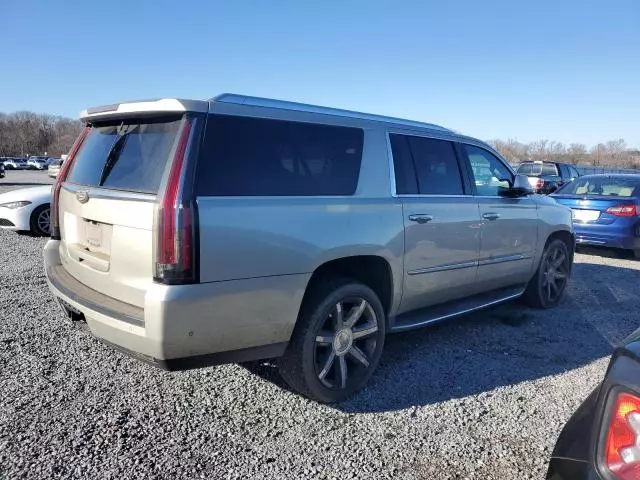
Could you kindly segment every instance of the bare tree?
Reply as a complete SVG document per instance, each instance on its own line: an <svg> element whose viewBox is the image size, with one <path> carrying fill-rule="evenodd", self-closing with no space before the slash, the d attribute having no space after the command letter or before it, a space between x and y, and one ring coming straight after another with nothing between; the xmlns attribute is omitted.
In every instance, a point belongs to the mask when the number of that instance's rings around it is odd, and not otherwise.
<svg viewBox="0 0 640 480"><path fill-rule="evenodd" d="M67 153L81 129L81 122L66 118L30 112L17 112L10 114L0 113L0 156L21 156L33 154L41 155L46 153L53 156Z"/></svg>

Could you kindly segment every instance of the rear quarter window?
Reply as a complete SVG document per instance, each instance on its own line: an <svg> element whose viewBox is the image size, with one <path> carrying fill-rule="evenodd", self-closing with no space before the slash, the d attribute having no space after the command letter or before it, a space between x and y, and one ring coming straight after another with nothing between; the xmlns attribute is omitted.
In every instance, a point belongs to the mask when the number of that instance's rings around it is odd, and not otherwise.
<svg viewBox="0 0 640 480"><path fill-rule="evenodd" d="M198 164L196 186L197 195L206 196L293 196L352 195L356 192L361 162L364 135L361 129L337 126L224 115L209 115L207 122L204 144Z"/></svg>

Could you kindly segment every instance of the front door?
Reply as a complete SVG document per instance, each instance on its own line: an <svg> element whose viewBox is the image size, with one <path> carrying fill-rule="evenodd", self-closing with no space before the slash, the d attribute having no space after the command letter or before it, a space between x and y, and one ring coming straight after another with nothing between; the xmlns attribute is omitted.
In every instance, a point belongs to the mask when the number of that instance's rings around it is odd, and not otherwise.
<svg viewBox="0 0 640 480"><path fill-rule="evenodd" d="M500 190L508 186L513 179L512 173L500 159L488 151L473 145L461 144L462 157L466 158L474 179L476 193L482 225L480 239L480 251L478 273L478 281L487 290L527 283L533 274L535 252L537 247L538 229L537 205L531 196L519 198L507 198L500 195Z"/></svg>
<svg viewBox="0 0 640 480"><path fill-rule="evenodd" d="M405 228L405 266L403 297L399 313L444 302L469 295L475 286L480 242L480 220L477 202L463 182L460 167L453 144L448 141L407 135L391 134L391 141L396 177L396 188L403 205Z"/></svg>

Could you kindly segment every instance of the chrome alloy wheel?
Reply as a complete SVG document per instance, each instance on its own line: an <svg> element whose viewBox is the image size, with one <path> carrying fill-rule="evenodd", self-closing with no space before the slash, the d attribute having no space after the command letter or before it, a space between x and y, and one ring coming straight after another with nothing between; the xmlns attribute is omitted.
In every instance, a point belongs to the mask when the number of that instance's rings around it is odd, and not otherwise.
<svg viewBox="0 0 640 480"><path fill-rule="evenodd" d="M336 390L346 389L351 384L359 381L367 372L370 366L372 357L376 349L379 331L378 319L372 306L365 299L354 297L349 297L337 303L322 323L315 337L314 362L318 379L325 387Z"/></svg>

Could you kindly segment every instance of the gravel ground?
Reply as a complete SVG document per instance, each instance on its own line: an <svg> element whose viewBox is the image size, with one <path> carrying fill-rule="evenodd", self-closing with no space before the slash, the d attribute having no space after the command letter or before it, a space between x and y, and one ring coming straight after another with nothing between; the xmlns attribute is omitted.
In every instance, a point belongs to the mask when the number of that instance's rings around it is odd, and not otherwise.
<svg viewBox="0 0 640 480"><path fill-rule="evenodd" d="M47 289L42 270L41 252L45 240L0 230L0 478L104 478L115 479L260 478L539 479L545 476L548 458L561 427L581 401L602 378L613 346L636 328L640 299L640 261L607 257L598 252L578 253L569 296L557 310L540 312L512 304L430 328L390 337L379 369L366 389L338 406L321 406L291 393L282 385L271 364L231 365L179 373L166 373L125 357L65 323ZM25 184L47 180L38 172L12 173L16 177L0 180L0 192Z"/></svg>

